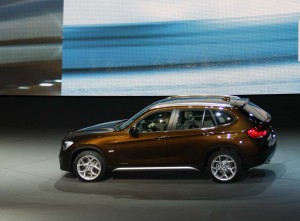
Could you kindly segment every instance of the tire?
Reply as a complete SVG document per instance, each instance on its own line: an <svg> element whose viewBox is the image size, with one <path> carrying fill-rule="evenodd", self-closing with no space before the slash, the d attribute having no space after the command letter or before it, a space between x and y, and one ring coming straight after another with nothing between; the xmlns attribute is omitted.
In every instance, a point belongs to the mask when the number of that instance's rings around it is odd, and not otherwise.
<svg viewBox="0 0 300 221"><path fill-rule="evenodd" d="M242 171L241 161L237 154L231 151L226 150L222 150L214 153L210 156L208 163L208 172L213 180L220 183L228 183L233 182L238 180Z"/></svg>
<svg viewBox="0 0 300 221"><path fill-rule="evenodd" d="M98 153L94 151L84 151L79 154L75 159L73 165L73 170L80 180L86 182L93 182L101 180L104 177L106 168L105 161L103 157Z"/></svg>

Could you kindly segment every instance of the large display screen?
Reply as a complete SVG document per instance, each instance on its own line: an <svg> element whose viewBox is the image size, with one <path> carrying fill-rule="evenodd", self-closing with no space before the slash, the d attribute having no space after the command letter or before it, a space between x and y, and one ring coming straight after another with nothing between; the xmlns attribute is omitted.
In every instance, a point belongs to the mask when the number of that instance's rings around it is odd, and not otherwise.
<svg viewBox="0 0 300 221"><path fill-rule="evenodd" d="M61 63L62 48L63 0L1 0L0 3L0 95L61 95L61 90L62 62Z"/></svg>
<svg viewBox="0 0 300 221"><path fill-rule="evenodd" d="M132 95L136 96L147 95L208 94L276 94L300 93L299 31L300 7L300 0L275 0L269 1L251 0L247 1L229 0L210 1L198 0L100 0L75 1L71 0L2 0L0 6L0 94L82 95Z"/></svg>
<svg viewBox="0 0 300 221"><path fill-rule="evenodd" d="M169 0L138 0L80 1L64 0L63 76L62 95L159 95L208 93L219 94L257 94L300 93L300 64L298 60L298 22L300 18L300 1L263 1L257 0L243 1L233 0L209 1L189 0L185 1Z"/></svg>

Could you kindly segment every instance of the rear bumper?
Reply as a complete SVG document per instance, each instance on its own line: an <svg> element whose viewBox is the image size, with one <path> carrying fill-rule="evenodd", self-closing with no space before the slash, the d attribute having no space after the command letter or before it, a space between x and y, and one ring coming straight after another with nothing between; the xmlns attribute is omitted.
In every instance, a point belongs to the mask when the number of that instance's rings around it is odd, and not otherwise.
<svg viewBox="0 0 300 221"><path fill-rule="evenodd" d="M243 162L243 166L246 168L249 168L258 166L270 161L274 154L275 154L276 150L276 142L270 147L269 147L263 152L256 156L251 157L247 156Z"/></svg>

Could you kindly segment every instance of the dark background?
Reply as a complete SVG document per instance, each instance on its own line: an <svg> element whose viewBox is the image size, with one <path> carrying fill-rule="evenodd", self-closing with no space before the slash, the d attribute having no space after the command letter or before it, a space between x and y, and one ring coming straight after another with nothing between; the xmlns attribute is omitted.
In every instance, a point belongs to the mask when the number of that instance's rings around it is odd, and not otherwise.
<svg viewBox="0 0 300 221"><path fill-rule="evenodd" d="M108 176L106 180L90 184L81 182L71 174L60 170L58 155L60 150L62 138L72 130L107 121L130 117L138 111L153 102L164 97L93 97L41 96L0 96L0 172L1 176L0 189L0 214L1 220L24 221L48 221L59 220L63 221L100 220L142 220L146 221L159 220L167 220L178 221L184 220L265 221L281 221L286 219L286 214L289 214L289 220L299 221L300 195L299 186L300 182L299 173L300 169L299 132L300 94L298 95L259 95L245 96L271 114L278 141L278 148L270 164L264 165L251 169L242 181L226 185L221 185L210 180L205 174L194 171L161 171L115 172Z"/></svg>
<svg viewBox="0 0 300 221"><path fill-rule="evenodd" d="M157 100L165 98L156 96L120 97L116 96L108 97L88 97L40 96L2 96L0 99L0 120L2 128L26 128L30 127L45 128L49 127L60 128L79 128L107 121L121 119L126 119L130 117L146 106ZM272 117L272 123L274 128L298 128L300 121L298 116L300 113L300 94L292 94L287 95L254 95L240 96L249 98L251 101L269 112Z"/></svg>

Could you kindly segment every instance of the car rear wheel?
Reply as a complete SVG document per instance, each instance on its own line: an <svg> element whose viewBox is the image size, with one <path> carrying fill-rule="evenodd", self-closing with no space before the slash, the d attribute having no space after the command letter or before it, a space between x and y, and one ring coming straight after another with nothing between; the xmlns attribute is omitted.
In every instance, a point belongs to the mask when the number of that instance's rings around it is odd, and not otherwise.
<svg viewBox="0 0 300 221"><path fill-rule="evenodd" d="M218 151L212 154L209 160L208 169L210 175L214 181L222 183L227 183L235 181L238 179L241 172L242 171L240 159L234 152L226 150L222 150L224 151Z"/></svg>
<svg viewBox="0 0 300 221"><path fill-rule="evenodd" d="M85 151L81 153L76 157L76 158L73 165L73 170L79 178L82 181L89 182L93 182L101 180L104 176L105 172L105 162L102 156L96 152L92 151Z"/></svg>

